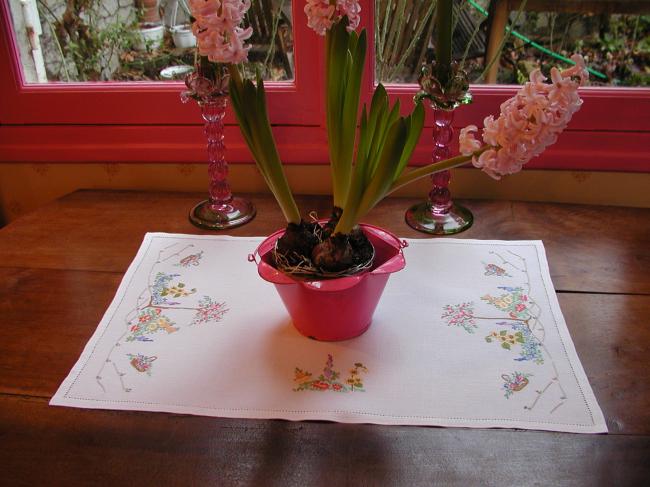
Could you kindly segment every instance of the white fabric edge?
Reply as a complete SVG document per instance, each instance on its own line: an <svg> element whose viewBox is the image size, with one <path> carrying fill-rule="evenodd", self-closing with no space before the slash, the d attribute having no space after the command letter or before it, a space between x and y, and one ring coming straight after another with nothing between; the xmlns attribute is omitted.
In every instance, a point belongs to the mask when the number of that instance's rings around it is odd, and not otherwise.
<svg viewBox="0 0 650 487"><path fill-rule="evenodd" d="M475 420L428 417L405 417L363 412L333 411L260 410L252 409L238 410L153 404L139 405L130 403L128 405L106 401L89 401L88 405L63 398L50 401L50 406L68 406L85 409L119 410L149 412L159 412L233 419L277 419L291 421L331 421L349 424L371 424L401 426L458 427L477 429L519 429L523 430L591 434L607 433L607 429L594 425L583 426L558 423L546 423L509 420ZM79 401L84 399L75 399Z"/></svg>
<svg viewBox="0 0 650 487"><path fill-rule="evenodd" d="M540 261L541 272L545 287L551 291L548 296L550 305L556 321L558 325L558 331L574 373L579 382L580 387L594 422L594 427L600 432L606 433L608 430L604 416L579 358L562 312L560 306L550 274L550 270L544 246L541 240L530 241L535 244Z"/></svg>

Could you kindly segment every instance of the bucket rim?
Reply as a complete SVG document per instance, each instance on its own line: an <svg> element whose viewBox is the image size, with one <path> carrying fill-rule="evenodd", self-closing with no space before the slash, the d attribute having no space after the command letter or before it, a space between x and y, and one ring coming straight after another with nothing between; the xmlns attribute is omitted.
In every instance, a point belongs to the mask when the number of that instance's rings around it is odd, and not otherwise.
<svg viewBox="0 0 650 487"><path fill-rule="evenodd" d="M394 273L403 269L406 263L402 249L408 246L407 241L401 240L390 231L376 225L361 223L360 226L366 231L395 249L396 253L374 269L363 271L357 275L323 279L296 279L287 275L265 262L263 258L273 247L277 239L285 232L284 228L278 230L267 236L249 256L248 260L257 264L259 276L263 279L277 285L299 284L309 289L322 292L334 292L353 287L361 282L369 276ZM319 223L327 221L319 220Z"/></svg>

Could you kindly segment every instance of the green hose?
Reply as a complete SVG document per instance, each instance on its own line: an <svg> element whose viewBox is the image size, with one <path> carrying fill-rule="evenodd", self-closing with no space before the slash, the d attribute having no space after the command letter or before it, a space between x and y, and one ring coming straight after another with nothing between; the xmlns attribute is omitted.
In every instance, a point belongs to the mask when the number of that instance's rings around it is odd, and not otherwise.
<svg viewBox="0 0 650 487"><path fill-rule="evenodd" d="M527 37L511 29L510 27L506 26L506 30L519 39L546 54L554 58L569 64L575 65L575 62L561 55L556 53L533 41ZM488 17L489 13L473 0L467 0L469 4L473 6L477 10L486 17ZM605 74L587 67L588 72L601 79L607 80L608 78Z"/></svg>

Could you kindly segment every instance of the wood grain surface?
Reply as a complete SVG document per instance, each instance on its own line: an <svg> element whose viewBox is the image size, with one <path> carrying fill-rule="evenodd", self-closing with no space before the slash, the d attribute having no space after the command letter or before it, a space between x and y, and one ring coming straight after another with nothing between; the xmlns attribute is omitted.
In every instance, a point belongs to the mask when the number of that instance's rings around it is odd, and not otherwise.
<svg viewBox="0 0 650 487"><path fill-rule="evenodd" d="M650 282L647 278L650 261L650 210L613 207L520 202L467 200L463 202L475 215L475 225L457 237L483 239L541 239L545 245L556 290L613 293L650 293ZM189 210L202 195L177 193L112 191L78 191L26 216L2 229L0 241L1 266L124 272L133 258L146 232L159 232L209 234L189 224L187 216ZM408 227L404 221L404 210L418 201L408 198L388 198L368 214L364 221L387 228L403 238L432 238ZM258 214L251 224L219 233L238 236L267 235L283 226L282 213L270 195L249 195L258 208ZM321 216L328 216L330 205L327 197L302 196L296 199L304 214L314 211Z"/></svg>
<svg viewBox="0 0 650 487"><path fill-rule="evenodd" d="M44 399L4 397L0 401L0 453L5 485L32 485L259 486L463 486L599 486L646 485L650 474L650 437L630 435L586 435L523 431L341 424L324 422L292 422L277 420L240 420L150 413L74 409L48 406Z"/></svg>
<svg viewBox="0 0 650 487"><path fill-rule="evenodd" d="M558 297L579 356L607 420L609 435L583 435L525 431L337 424L333 423L220 419L169 414L72 409L46 405L75 362L101 318L147 231L202 234L187 222L187 211L201 195L81 190L0 229L0 266L4 272L0 285L0 462L4 485L352 485L643 485L650 474L650 210L541 203L465 201L475 216L475 225L459 238L504 239L541 239L545 244ZM381 225L404 237L431 238L410 229L403 221L403 212L415 199L388 199L369 215L366 222ZM282 226L281 213L269 196L251 195L258 207L258 217L249 225L227 232L232 235L265 235ZM327 215L327 197L298 197L301 208Z"/></svg>

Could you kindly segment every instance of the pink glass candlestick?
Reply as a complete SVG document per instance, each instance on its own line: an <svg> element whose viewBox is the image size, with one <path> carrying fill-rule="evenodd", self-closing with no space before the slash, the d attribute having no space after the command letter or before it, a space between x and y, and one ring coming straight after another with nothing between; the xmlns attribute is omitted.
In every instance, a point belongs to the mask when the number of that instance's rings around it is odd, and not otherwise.
<svg viewBox="0 0 650 487"><path fill-rule="evenodd" d="M458 233L470 227L473 221L473 216L469 210L460 205L454 203L451 198L451 193L448 186L452 175L448 169L434 174L431 177L433 187L429 194L429 200L415 205L408 209L405 216L407 224L418 231L436 235L446 235ZM454 114L454 110L443 110L433 105L434 113L434 119L433 136L434 146L432 158L434 163L449 158L450 154L449 146L453 137L452 123Z"/></svg>
<svg viewBox="0 0 650 487"><path fill-rule="evenodd" d="M190 212L189 218L192 223L198 227L210 229L227 229L245 224L255 216L256 210L252 203L245 199L233 196L227 179L228 173L228 165L225 158L224 127L224 119L227 100L227 96L223 95L200 103L203 118L205 123L204 132L207 138L208 164L208 172L210 177L209 192L209 198L196 205Z"/></svg>

